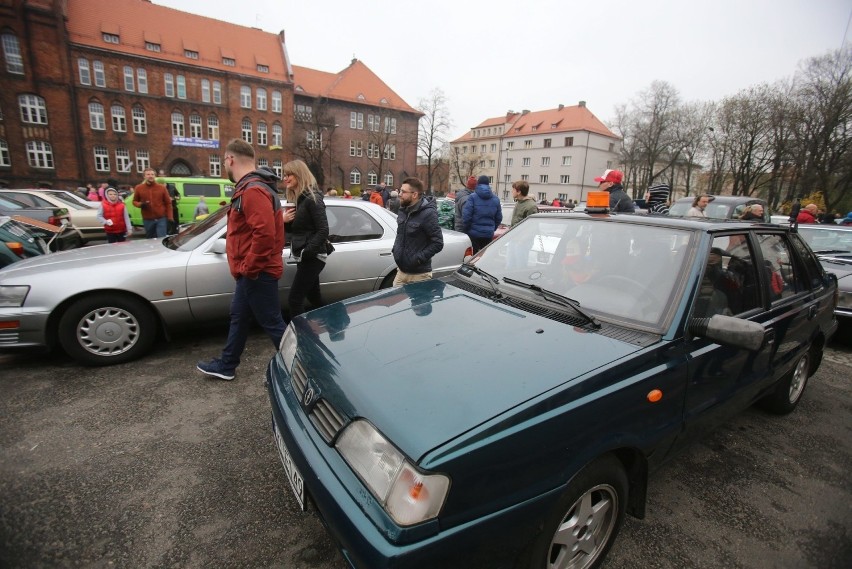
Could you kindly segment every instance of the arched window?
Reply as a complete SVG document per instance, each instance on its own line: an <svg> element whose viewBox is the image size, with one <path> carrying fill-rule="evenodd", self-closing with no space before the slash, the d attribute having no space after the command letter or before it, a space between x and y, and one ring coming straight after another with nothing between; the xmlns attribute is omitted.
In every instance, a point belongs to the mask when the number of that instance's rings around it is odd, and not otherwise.
<svg viewBox="0 0 852 569"><path fill-rule="evenodd" d="M271 94L271 111L277 113L281 113L283 108L282 99L282 93L274 89Z"/></svg>
<svg viewBox="0 0 852 569"><path fill-rule="evenodd" d="M132 109L133 129L134 133L139 134L147 134L147 122L146 113L143 107L139 105L135 105Z"/></svg>
<svg viewBox="0 0 852 569"><path fill-rule="evenodd" d="M172 136L185 137L184 119L183 114L176 111L171 114L172 132Z"/></svg>
<svg viewBox="0 0 852 569"><path fill-rule="evenodd" d="M189 136L192 138L202 138L202 119L200 115L196 114L191 114L189 118Z"/></svg>
<svg viewBox="0 0 852 569"><path fill-rule="evenodd" d="M38 124L48 124L45 100L41 97L33 94L23 94L18 97L21 119L23 123Z"/></svg>
<svg viewBox="0 0 852 569"><path fill-rule="evenodd" d="M93 101L88 104L90 123L91 130L105 130L105 113L103 105L99 102Z"/></svg>
<svg viewBox="0 0 852 569"><path fill-rule="evenodd" d="M22 55L19 42L15 34L9 31L4 31L0 36L2 43L6 64L6 68L9 73L18 74L24 74L24 68Z"/></svg>
<svg viewBox="0 0 852 569"><path fill-rule="evenodd" d="M387 172L384 178L384 183L388 186L389 186L393 187L394 183L394 177L392 173L388 172Z"/></svg>
<svg viewBox="0 0 852 569"><path fill-rule="evenodd" d="M252 122L247 118L242 119L241 132L242 139L246 142L250 144L252 143Z"/></svg>
<svg viewBox="0 0 852 569"><path fill-rule="evenodd" d="M240 89L240 104L241 108L251 109L251 87L243 85Z"/></svg>
<svg viewBox="0 0 852 569"><path fill-rule="evenodd" d="M78 58L78 66L79 80L82 85L91 85L91 74L89 62L86 58Z"/></svg>
<svg viewBox="0 0 852 569"><path fill-rule="evenodd" d="M277 123L272 124L271 146L275 146L280 147L283 145L283 130L281 124Z"/></svg>
<svg viewBox="0 0 852 569"><path fill-rule="evenodd" d="M361 183L361 174L359 168L353 168L350 172L350 184L357 185Z"/></svg>
<svg viewBox="0 0 852 569"><path fill-rule="evenodd" d="M257 110L263 111L267 110L267 93L266 89L260 88L256 88L256 106Z"/></svg>
<svg viewBox="0 0 852 569"><path fill-rule="evenodd" d="M208 117L207 125L208 123L208 140L219 140L219 125L218 116L211 114Z"/></svg>
<svg viewBox="0 0 852 569"><path fill-rule="evenodd" d="M257 144L260 146L267 146L267 126L266 122L262 120L258 122L257 129Z"/></svg>
<svg viewBox="0 0 852 569"><path fill-rule="evenodd" d="M376 185L378 181L378 177L376 173L373 171L369 171L367 177L367 184L371 186L372 186Z"/></svg>
<svg viewBox="0 0 852 569"><path fill-rule="evenodd" d="M114 103L111 108L112 127L114 132L126 132L127 129L125 109L120 105Z"/></svg>
<svg viewBox="0 0 852 569"><path fill-rule="evenodd" d="M201 96L202 102L209 103L211 99L210 81L207 79L201 79Z"/></svg>
<svg viewBox="0 0 852 569"><path fill-rule="evenodd" d="M185 163L181 161L176 161L171 167L169 171L171 176L179 176L184 177L192 175L192 172L189 166Z"/></svg>

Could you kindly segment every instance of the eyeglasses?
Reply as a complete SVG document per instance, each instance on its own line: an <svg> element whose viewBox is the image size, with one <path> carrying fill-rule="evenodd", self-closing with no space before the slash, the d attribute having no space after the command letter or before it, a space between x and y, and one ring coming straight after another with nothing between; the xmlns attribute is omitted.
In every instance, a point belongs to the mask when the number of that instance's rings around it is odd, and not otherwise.
<svg viewBox="0 0 852 569"><path fill-rule="evenodd" d="M400 190L399 192L400 194L413 193L418 193L414 190Z"/></svg>

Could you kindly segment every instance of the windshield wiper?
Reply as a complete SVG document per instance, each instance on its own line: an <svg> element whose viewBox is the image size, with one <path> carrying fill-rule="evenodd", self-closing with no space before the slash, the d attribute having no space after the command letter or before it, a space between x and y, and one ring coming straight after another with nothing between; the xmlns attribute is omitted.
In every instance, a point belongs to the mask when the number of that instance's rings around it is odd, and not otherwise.
<svg viewBox="0 0 852 569"><path fill-rule="evenodd" d="M540 294L545 299L573 309L582 316L586 318L595 328L601 328L601 323L592 315L581 308L579 301L543 288L537 285L521 281L507 277L503 277L504 282L532 290Z"/></svg>
<svg viewBox="0 0 852 569"><path fill-rule="evenodd" d="M470 277L470 273L474 272L482 277L491 287L494 297L499 297L503 295L499 290L496 284L499 282L499 279L474 264L468 263L463 263L460 269L463 275Z"/></svg>
<svg viewBox="0 0 852 569"><path fill-rule="evenodd" d="M851 253L849 250L845 250L836 249L832 250L817 250L813 252L818 255L839 254L847 254Z"/></svg>

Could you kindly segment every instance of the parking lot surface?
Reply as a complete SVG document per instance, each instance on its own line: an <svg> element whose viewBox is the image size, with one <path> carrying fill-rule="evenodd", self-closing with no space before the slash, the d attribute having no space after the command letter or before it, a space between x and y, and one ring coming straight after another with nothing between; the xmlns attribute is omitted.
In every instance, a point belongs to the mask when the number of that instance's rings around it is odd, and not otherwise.
<svg viewBox="0 0 852 569"><path fill-rule="evenodd" d="M227 332L222 328L183 336L157 346L149 358L108 368L83 368L61 355L0 354L0 567L266 567L337 569L346 566L315 512L300 512L281 468L271 435L269 404L263 383L264 369L274 349L262 333L253 333L235 381L210 380L195 371L195 361L217 355ZM604 568L776 568L846 568L852 563L852 349L832 345L796 412L784 418L749 409L656 471L650 484L646 520L628 518Z"/></svg>

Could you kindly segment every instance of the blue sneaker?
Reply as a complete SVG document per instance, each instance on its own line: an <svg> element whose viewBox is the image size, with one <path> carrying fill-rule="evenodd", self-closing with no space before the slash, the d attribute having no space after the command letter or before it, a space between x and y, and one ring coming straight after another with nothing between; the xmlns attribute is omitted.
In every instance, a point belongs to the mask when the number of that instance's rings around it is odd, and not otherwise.
<svg viewBox="0 0 852 569"><path fill-rule="evenodd" d="M235 375L234 370L226 368L220 359L215 358L207 362L201 361L197 363L197 369L206 375L215 377L229 381L234 379Z"/></svg>

